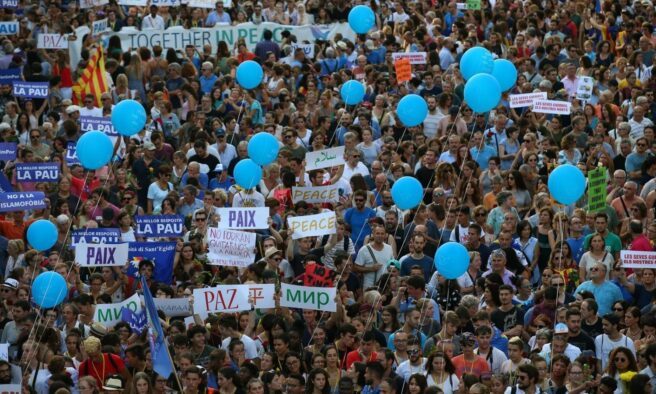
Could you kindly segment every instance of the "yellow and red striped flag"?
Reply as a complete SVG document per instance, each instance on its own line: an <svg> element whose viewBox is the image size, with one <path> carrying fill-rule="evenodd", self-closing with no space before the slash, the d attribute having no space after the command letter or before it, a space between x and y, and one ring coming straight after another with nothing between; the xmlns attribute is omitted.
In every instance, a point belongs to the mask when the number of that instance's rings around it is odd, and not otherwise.
<svg viewBox="0 0 656 394"><path fill-rule="evenodd" d="M104 52L101 44L92 53L86 67L76 82L73 87L73 95L72 100L74 104L81 105L87 95L94 96L96 107L101 107L101 102L100 98L102 94L109 91L109 85L107 81L107 75L105 69L105 65Z"/></svg>

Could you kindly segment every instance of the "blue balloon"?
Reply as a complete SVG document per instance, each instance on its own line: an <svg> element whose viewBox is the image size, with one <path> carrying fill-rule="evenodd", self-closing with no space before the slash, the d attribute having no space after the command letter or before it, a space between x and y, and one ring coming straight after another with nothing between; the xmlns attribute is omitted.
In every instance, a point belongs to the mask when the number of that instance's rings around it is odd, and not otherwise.
<svg viewBox="0 0 656 394"><path fill-rule="evenodd" d="M435 266L439 274L448 279L456 279L466 272L469 266L469 255L467 249L463 245L458 242L447 242L438 248L434 258Z"/></svg>
<svg viewBox="0 0 656 394"><path fill-rule="evenodd" d="M548 188L553 198L560 203L566 205L572 204L579 200L584 194L586 186L586 178L579 168L570 164L557 166L549 175L548 180Z"/></svg>
<svg viewBox="0 0 656 394"><path fill-rule="evenodd" d="M421 202L423 198L423 187L419 181L416 178L408 176L404 176L396 181L393 185L391 191L392 197L394 202L398 208L403 210L412 209L418 206Z"/></svg>
<svg viewBox="0 0 656 394"><path fill-rule="evenodd" d="M363 101L365 94L365 86L361 82L354 80L350 80L343 84L340 91L342 100L348 105L354 105L358 104Z"/></svg>
<svg viewBox="0 0 656 394"><path fill-rule="evenodd" d="M493 70L492 74L497 80L499 84L502 91L506 91L513 87L516 83L517 77L517 69L513 63L505 59L498 59L493 62Z"/></svg>
<svg viewBox="0 0 656 394"><path fill-rule="evenodd" d="M397 108L397 114L402 123L407 127L413 127L422 123L428 114L428 109L426 101L420 96L414 94L410 94L403 97L399 102Z"/></svg>
<svg viewBox="0 0 656 394"><path fill-rule="evenodd" d="M262 166L267 165L276 160L279 150L279 144L277 139L272 135L266 132L259 132L252 137L248 142L248 155L257 164Z"/></svg>
<svg viewBox="0 0 656 394"><path fill-rule="evenodd" d="M27 234L27 239L32 248L38 251L44 251L53 247L57 241L58 231L55 225L51 221L42 219L34 222L28 227Z"/></svg>
<svg viewBox="0 0 656 394"><path fill-rule="evenodd" d="M495 78L489 74L479 74L476 75L466 82L464 92L465 101L472 110L478 113L484 113L489 111L497 106L501 99L501 88Z"/></svg>
<svg viewBox="0 0 656 394"><path fill-rule="evenodd" d="M256 162L251 159L245 159L238 162L234 169L234 177L237 184L241 187L245 189L251 189L258 185L262 177L262 169Z"/></svg>
<svg viewBox="0 0 656 394"><path fill-rule="evenodd" d="M257 87L261 84L264 75L263 70L260 64L252 60L248 60L240 64L237 69L236 76L238 82L240 86L246 89L253 89Z"/></svg>
<svg viewBox="0 0 656 394"><path fill-rule="evenodd" d="M364 34L368 33L371 28L375 25L375 16L373 11L370 7L363 5L358 5L352 9L349 13L348 18L348 22L353 31L354 31L358 34Z"/></svg>
<svg viewBox="0 0 656 394"><path fill-rule="evenodd" d="M493 72L494 62L492 54L485 48L478 46L476 47L472 47L463 53L460 63L460 71L465 80L467 80L480 73L489 74Z"/></svg>
<svg viewBox="0 0 656 394"><path fill-rule="evenodd" d="M34 302L42 308L52 308L63 302L67 295L68 291L66 281L62 275L53 271L50 271L39 274L32 284L32 297Z"/></svg>
<svg viewBox="0 0 656 394"><path fill-rule="evenodd" d="M90 131L83 134L78 141L76 147L76 153L79 160L83 167L90 170L96 170L106 165L111 160L114 148L111 140L105 133L98 131Z"/></svg>
<svg viewBox="0 0 656 394"><path fill-rule="evenodd" d="M138 133L145 127L147 117L145 109L142 104L134 100L122 100L113 108L111 118L112 123L117 132L128 137Z"/></svg>

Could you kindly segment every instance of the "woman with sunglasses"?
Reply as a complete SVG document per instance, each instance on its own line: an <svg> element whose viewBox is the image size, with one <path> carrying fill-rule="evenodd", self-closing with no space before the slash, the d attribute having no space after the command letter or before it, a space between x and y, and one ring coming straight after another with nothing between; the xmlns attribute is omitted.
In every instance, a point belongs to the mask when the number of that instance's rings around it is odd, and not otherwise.
<svg viewBox="0 0 656 394"><path fill-rule="evenodd" d="M620 394L624 392L625 386L623 381L620 376L624 373L629 371L637 373L638 371L637 363L632 351L625 347L619 347L612 350L609 357L608 364L605 372L605 376L609 376L615 379L618 383L618 387L615 393Z"/></svg>

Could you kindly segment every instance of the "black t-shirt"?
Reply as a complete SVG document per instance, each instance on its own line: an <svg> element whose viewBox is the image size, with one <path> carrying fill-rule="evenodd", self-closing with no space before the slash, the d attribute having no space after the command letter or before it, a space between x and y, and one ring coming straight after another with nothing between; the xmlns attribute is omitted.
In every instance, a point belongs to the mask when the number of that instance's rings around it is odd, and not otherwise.
<svg viewBox="0 0 656 394"><path fill-rule="evenodd" d="M207 165L209 167L209 171L208 176L210 179L214 177L214 171L216 167L219 163L219 159L213 155L209 154L205 157L201 157L197 154L196 154L189 158L189 162L196 162Z"/></svg>
<svg viewBox="0 0 656 394"><path fill-rule="evenodd" d="M595 352L595 346L594 339L583 331L580 331L578 335L574 336L568 336L568 342L573 345L579 348L582 352L588 350Z"/></svg>
<svg viewBox="0 0 656 394"><path fill-rule="evenodd" d="M491 320L497 328L499 328L503 332L513 328L517 325L523 325L524 313L517 306L513 306L511 310L505 312L498 308L491 314Z"/></svg>
<svg viewBox="0 0 656 394"><path fill-rule="evenodd" d="M417 171L415 175L424 188L428 188L432 187L434 179L435 170L422 166ZM432 193L424 193L424 204L430 204L432 197Z"/></svg>
<svg viewBox="0 0 656 394"><path fill-rule="evenodd" d="M581 329L587 334L591 337L594 338L599 335L603 334L602 319L598 318L595 324L591 325L589 325L584 321L582 321L581 325Z"/></svg>

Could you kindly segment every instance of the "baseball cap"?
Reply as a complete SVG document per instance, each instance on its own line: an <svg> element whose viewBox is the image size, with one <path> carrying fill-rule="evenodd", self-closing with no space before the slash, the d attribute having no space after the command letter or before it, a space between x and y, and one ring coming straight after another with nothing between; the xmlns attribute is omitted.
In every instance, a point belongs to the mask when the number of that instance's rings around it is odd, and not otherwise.
<svg viewBox="0 0 656 394"><path fill-rule="evenodd" d="M156 149L155 145L151 142L145 142L143 145L144 149L149 150L156 150Z"/></svg>
<svg viewBox="0 0 656 394"><path fill-rule="evenodd" d="M66 108L67 115L68 113L69 115L75 112L79 112L80 108L79 106L75 105L71 105Z"/></svg>
<svg viewBox="0 0 656 394"><path fill-rule="evenodd" d="M19 284L19 282L15 279L11 278L7 278L2 285L4 287L6 287L14 290L18 288Z"/></svg>
<svg viewBox="0 0 656 394"><path fill-rule="evenodd" d="M567 325L563 323L557 323L554 330L554 334L568 334L569 330Z"/></svg>

